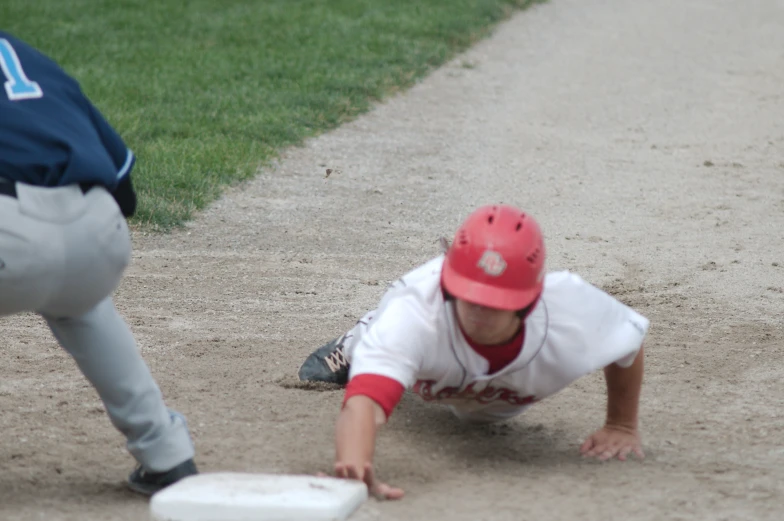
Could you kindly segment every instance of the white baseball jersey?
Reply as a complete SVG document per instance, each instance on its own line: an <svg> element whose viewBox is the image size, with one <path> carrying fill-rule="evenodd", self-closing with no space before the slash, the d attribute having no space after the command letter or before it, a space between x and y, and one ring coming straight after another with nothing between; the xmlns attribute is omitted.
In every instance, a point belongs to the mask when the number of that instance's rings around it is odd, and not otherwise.
<svg viewBox="0 0 784 521"><path fill-rule="evenodd" d="M615 362L624 367L632 364L648 330L650 320L569 271L548 273L541 298L526 319L523 348L515 360L494 374L486 374L490 364L467 343L457 323L453 302L444 300L440 284L440 273L444 259L442 255L409 272L390 287L376 309L366 314L346 336L344 343L350 366L350 378L363 374L381 375L397 381L426 400L449 405L458 416L477 420L510 417L521 412L532 404L558 392L579 378Z"/></svg>

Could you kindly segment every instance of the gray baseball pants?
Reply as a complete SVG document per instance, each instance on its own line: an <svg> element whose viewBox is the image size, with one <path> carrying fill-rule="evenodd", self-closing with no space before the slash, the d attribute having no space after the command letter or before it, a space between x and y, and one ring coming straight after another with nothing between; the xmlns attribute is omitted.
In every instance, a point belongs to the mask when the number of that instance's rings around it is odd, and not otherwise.
<svg viewBox="0 0 784 521"><path fill-rule="evenodd" d="M126 437L128 450L149 472L165 471L193 457L194 450L184 417L166 407L160 390L143 358L127 325L115 309L111 297L130 261L131 243L126 221L113 198L104 188L96 187L85 193L77 186L45 188L16 183L17 198L0 194L0 317L27 311L41 314L61 346L73 357L82 373L97 391L114 426Z"/></svg>

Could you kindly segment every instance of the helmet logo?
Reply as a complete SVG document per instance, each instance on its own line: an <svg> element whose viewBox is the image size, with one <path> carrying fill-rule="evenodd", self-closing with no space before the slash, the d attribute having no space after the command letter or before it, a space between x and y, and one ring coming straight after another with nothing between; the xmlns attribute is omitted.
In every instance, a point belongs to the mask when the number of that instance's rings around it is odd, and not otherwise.
<svg viewBox="0 0 784 521"><path fill-rule="evenodd" d="M505 271L507 264L499 252L491 250L486 250L483 254L478 263L477 266L483 270L487 275L495 277L500 276Z"/></svg>

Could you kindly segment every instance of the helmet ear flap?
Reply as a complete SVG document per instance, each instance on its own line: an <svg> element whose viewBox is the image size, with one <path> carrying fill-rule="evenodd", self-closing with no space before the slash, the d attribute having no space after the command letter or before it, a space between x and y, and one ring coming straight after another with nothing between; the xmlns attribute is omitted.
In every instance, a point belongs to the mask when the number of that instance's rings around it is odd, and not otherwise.
<svg viewBox="0 0 784 521"><path fill-rule="evenodd" d="M454 296L445 289L442 284L441 290L443 299L446 303L447 302L455 301L456 300Z"/></svg>
<svg viewBox="0 0 784 521"><path fill-rule="evenodd" d="M540 294L526 307L517 311L516 314L517 317L523 320L525 320L529 314L533 311L534 307L538 304L541 294Z"/></svg>

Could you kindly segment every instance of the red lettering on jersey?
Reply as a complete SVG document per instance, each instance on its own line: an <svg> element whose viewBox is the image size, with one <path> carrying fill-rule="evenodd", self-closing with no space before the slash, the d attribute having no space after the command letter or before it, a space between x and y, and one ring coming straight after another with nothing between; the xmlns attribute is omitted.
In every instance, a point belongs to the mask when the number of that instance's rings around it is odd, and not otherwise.
<svg viewBox="0 0 784 521"><path fill-rule="evenodd" d="M526 396L520 396L516 391L503 387L496 387L488 385L480 391L475 390L476 381L461 389L457 387L445 387L436 393L433 393L433 387L437 382L433 380L418 380L413 387L413 391L426 401L458 400L473 401L483 404L489 404L496 401L504 402L511 405L522 406L531 404L537 401L536 397L532 395Z"/></svg>

